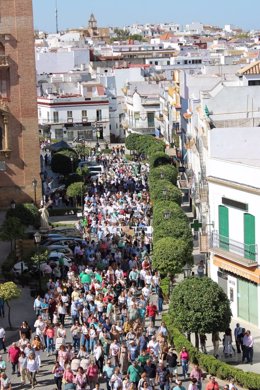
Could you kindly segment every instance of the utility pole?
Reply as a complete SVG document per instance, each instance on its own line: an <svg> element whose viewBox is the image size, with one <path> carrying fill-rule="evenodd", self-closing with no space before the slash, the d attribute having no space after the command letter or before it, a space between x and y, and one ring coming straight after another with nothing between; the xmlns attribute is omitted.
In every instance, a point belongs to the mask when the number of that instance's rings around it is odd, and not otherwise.
<svg viewBox="0 0 260 390"><path fill-rule="evenodd" d="M56 23L56 32L58 35L59 30L58 25L58 0L56 0L56 7L55 11Z"/></svg>

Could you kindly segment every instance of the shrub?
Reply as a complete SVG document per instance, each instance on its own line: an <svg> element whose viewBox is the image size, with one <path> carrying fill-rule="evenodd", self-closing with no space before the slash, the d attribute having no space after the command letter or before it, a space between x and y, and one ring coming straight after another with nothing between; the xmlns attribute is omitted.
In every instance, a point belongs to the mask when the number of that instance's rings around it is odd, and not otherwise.
<svg viewBox="0 0 260 390"><path fill-rule="evenodd" d="M182 332L197 333L208 333L220 331L225 331L229 326L231 319L231 315L230 302L227 296L223 290L218 284L207 277L191 277L184 280L175 287L172 294L169 313L171 318L174 319L174 323Z"/></svg>
<svg viewBox="0 0 260 390"><path fill-rule="evenodd" d="M52 156L51 164L51 168L53 172L62 174L66 176L67 175L71 173L75 172L76 169L78 164L78 158L77 153L73 150L63 150L56 153ZM73 158L73 161L71 161L71 158Z"/></svg>
<svg viewBox="0 0 260 390"><path fill-rule="evenodd" d="M189 225L185 220L178 218L174 219L172 219L164 221L164 222L157 226L155 224L153 234L153 239L154 243L163 238L168 236L173 237L177 239L183 239L191 249L192 251L193 249L193 238L191 229Z"/></svg>
<svg viewBox="0 0 260 390"><path fill-rule="evenodd" d="M34 204L30 203L26 203L22 204L17 204L15 208L14 209L10 209L7 211L6 218L7 219L10 217L14 217L19 219L23 225L27 226L31 225L37 228L40 226L40 215L37 208Z"/></svg>
<svg viewBox="0 0 260 390"><path fill-rule="evenodd" d="M156 201L153 208L153 225L155 228L160 225L164 223L166 222L164 221L169 221L177 219L181 219L187 222L188 224L188 219L186 215L179 205L174 202L170 201ZM168 218L168 219L164 218L166 217L165 213L169 213Z"/></svg>
<svg viewBox="0 0 260 390"><path fill-rule="evenodd" d="M167 180L171 182L172 184L176 185L178 173L176 169L173 165L167 164L166 165L162 165L158 167L154 168L151 169L149 175L149 184L151 188L153 184L153 183L158 181L159 180Z"/></svg>
<svg viewBox="0 0 260 390"><path fill-rule="evenodd" d="M153 183L152 187L150 187L150 194L152 201L163 200L175 202L179 205L181 205L182 199L182 192L168 180L160 180L158 181Z"/></svg>
<svg viewBox="0 0 260 390"><path fill-rule="evenodd" d="M125 145L127 149L132 151L137 150L137 144L138 140L141 135L133 133L132 133L128 135L125 141Z"/></svg>
<svg viewBox="0 0 260 390"><path fill-rule="evenodd" d="M65 183L66 187L67 187L72 184L77 182L81 182L82 180L82 175L81 175L77 173L72 173L74 174L71 174L66 178Z"/></svg>
<svg viewBox="0 0 260 390"><path fill-rule="evenodd" d="M72 183L67 189L66 194L67 192L67 196L74 198L81 196L82 196L83 192L84 194L85 187L83 182L75 182L77 183Z"/></svg>
<svg viewBox="0 0 260 390"><path fill-rule="evenodd" d="M153 253L153 257L152 261L153 265L153 268L157 269L161 274L166 275L166 274L175 275L181 272L185 264L190 261L192 253L186 242L183 240L170 237L165 237L155 243Z"/></svg>
<svg viewBox="0 0 260 390"><path fill-rule="evenodd" d="M159 166L169 164L170 162L170 157L166 154L163 152L157 152L150 156L149 160L150 166L150 168L155 168Z"/></svg>

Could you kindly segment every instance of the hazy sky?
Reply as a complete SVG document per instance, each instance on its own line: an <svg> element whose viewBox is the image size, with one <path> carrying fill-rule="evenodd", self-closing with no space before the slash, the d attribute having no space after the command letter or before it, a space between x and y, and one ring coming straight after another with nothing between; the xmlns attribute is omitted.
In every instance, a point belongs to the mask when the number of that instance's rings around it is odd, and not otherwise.
<svg viewBox="0 0 260 390"><path fill-rule="evenodd" d="M60 29L65 29L71 27L87 26L87 21L91 12L95 14L99 26L120 26L135 23L141 23L175 22L181 24L185 24L195 21L223 26L226 24L234 24L242 27L246 29L260 29L259 12L260 14L260 0L178 0L180 1L172 0L57 0L59 11L59 23ZM55 31L55 0L33 0L34 8L35 29L50 31Z"/></svg>

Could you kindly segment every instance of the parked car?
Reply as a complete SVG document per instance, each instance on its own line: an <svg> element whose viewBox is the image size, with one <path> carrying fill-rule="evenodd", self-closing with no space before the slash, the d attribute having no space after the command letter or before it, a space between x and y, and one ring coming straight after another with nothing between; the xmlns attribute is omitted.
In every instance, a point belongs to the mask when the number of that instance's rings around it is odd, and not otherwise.
<svg viewBox="0 0 260 390"><path fill-rule="evenodd" d="M82 244L83 240L79 238L73 237L64 237L62 238L52 239L46 240L43 244L42 242L41 247L48 249L51 246L55 245L66 246L73 250L78 243L81 244Z"/></svg>
<svg viewBox="0 0 260 390"><path fill-rule="evenodd" d="M67 246L57 245L52 245L48 246L47 250L51 252L56 252L64 254L65 256L73 259L74 257L73 251Z"/></svg>

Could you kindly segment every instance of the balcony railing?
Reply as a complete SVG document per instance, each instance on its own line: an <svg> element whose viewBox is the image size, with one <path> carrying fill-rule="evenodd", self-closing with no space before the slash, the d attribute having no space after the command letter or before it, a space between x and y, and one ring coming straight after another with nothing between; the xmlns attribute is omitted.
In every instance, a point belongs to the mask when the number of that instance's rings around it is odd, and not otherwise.
<svg viewBox="0 0 260 390"><path fill-rule="evenodd" d="M217 232L213 232L211 237L211 241L210 245L213 250L218 254L222 254L223 255L230 260L243 265L250 266L256 266L258 261L258 248L256 244L247 244L233 240L228 237L221 235Z"/></svg>

